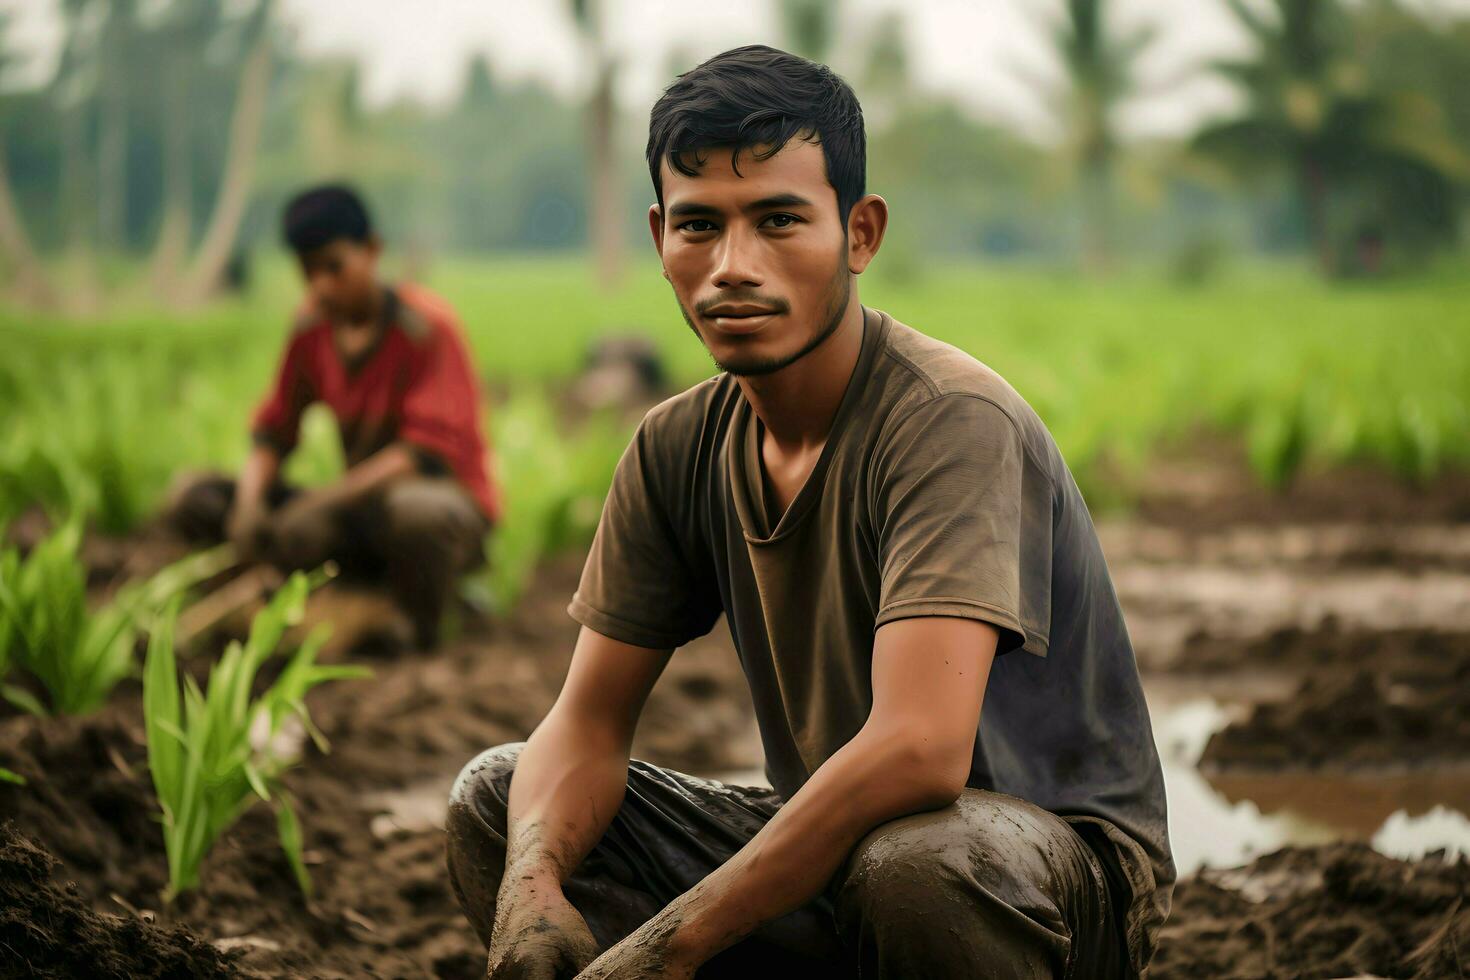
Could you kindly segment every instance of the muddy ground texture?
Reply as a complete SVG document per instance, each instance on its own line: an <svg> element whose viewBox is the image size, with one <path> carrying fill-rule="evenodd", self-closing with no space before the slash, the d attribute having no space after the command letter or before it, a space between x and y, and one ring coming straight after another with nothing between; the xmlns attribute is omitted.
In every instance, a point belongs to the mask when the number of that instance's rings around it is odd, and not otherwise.
<svg viewBox="0 0 1470 980"><path fill-rule="evenodd" d="M161 909L166 867L146 763L138 685L126 683L102 712L84 720L0 716L0 764L27 777L27 786L0 785L0 977L392 976L457 978L483 976L483 951L456 906L443 869L442 805L459 766L485 747L526 736L552 701L568 662L575 626L562 611L579 569L575 556L549 563L509 621L467 621L460 636L438 651L366 658L376 677L321 688L309 698L314 717L333 742L330 755L310 748L287 780L298 804L315 891L303 900L276 842L274 819L263 806L246 814L208 857L200 889ZM1135 519L1101 527L1152 701L1209 692L1234 719L1208 742L1201 765L1220 774L1445 771L1464 764L1470 653L1470 478L1455 477L1413 492L1370 474L1308 478L1282 498L1252 491L1236 466L1209 473L1194 465L1160 475L1160 489ZM1470 864L1434 853L1414 862L1386 858L1358 842L1286 849L1231 870L1203 870L1180 882L1154 972L1155 977L1463 976L1470 965ZM660 764L708 775L756 770L762 759L742 678L723 625L676 655L649 703L634 752ZM94 551L103 566L128 550L103 542Z"/></svg>

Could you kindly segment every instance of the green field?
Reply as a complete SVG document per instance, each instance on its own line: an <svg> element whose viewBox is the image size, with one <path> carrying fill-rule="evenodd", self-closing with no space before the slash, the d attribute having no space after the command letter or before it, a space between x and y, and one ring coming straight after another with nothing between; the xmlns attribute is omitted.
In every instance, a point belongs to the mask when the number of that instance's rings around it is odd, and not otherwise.
<svg viewBox="0 0 1470 980"><path fill-rule="evenodd" d="M976 355L1006 376L1046 420L1095 509L1124 505L1145 483L1151 457L1205 431L1242 439L1259 480L1274 487L1302 467L1369 459L1413 481L1470 461L1470 281L1457 266L1415 279L1329 285L1298 266L1234 268L1203 286L1186 287L1144 272L1098 282L1021 268L949 264L900 279L875 273L862 280L864 301ZM102 530L125 532L147 516L179 468L235 465L244 454L246 419L278 356L298 287L287 262L261 262L252 293L188 315L122 310L83 323L0 309L0 406L8 431L0 450L0 522L39 501L58 513L85 511ZM500 393L490 421L508 497L494 591L508 598L543 551L585 538L626 433L612 421L594 419L582 432L558 432L545 391L577 371L590 339L607 332L642 332L656 341L678 383L693 383L713 368L681 318L655 265L645 260L629 271L627 287L611 298L598 295L586 264L577 258L523 258L442 261L428 281L461 311L482 374ZM324 480L338 465L328 420L317 417L293 469L297 479Z"/></svg>

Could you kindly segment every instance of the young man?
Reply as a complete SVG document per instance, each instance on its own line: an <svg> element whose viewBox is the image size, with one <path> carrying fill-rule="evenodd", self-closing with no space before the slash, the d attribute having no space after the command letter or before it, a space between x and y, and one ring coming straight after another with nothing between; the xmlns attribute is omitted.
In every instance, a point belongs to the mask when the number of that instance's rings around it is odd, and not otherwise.
<svg viewBox="0 0 1470 980"><path fill-rule="evenodd" d="M876 256L888 219L884 200L864 193L865 144L860 107L850 89L826 67L759 45L725 52L679 78L653 108L647 154L658 202L649 210L653 240L686 321L724 372L650 411L620 463L570 612L583 626L561 697L525 745L491 748L463 770L450 801L447 862L461 904L488 947L490 977L690 977L807 969L818 977L1116 977L1145 969L1173 887L1162 778L1129 639L1087 509L1045 426L1017 393L979 361L858 303L855 279ZM709 630L725 614L752 692L773 790L732 787L629 760L630 740L645 697L674 649Z"/></svg>
<svg viewBox="0 0 1470 980"><path fill-rule="evenodd" d="M229 537L246 560L258 558L286 569L307 568L335 559L346 576L370 578L385 584L411 623L418 643L431 646L456 577L483 560L482 538L498 516L498 494L489 472L477 384L456 317L444 301L417 286L382 284L377 269L382 246L359 196L344 186L324 186L302 192L285 208L283 237L298 258L308 290L275 381L253 417L254 445L238 481L216 476L196 479L181 490L174 508L175 523L194 538ZM335 484L297 492L278 482L282 463L296 445L302 412L311 402L325 402L336 416L348 469Z"/></svg>

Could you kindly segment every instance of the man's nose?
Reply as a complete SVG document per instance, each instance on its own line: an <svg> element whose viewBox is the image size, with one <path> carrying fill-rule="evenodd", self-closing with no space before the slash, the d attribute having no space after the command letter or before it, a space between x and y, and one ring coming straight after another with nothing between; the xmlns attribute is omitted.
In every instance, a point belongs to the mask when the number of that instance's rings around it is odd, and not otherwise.
<svg viewBox="0 0 1470 980"><path fill-rule="evenodd" d="M764 277L760 269L760 246L756 235L750 230L731 226L721 238L715 267L711 276L711 282L716 288L725 289L744 287L760 287L763 283Z"/></svg>

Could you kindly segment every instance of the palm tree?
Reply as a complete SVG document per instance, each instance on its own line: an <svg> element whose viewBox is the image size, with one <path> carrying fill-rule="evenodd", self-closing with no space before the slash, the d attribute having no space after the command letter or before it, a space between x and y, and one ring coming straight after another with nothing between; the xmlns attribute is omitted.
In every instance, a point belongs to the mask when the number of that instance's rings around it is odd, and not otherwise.
<svg viewBox="0 0 1470 980"><path fill-rule="evenodd" d="M1403 91L1374 90L1354 53L1354 23L1348 12L1334 0L1273 0L1271 15L1263 14L1243 0L1225 0L1257 45L1254 59L1218 62L1216 69L1240 88L1248 102L1241 116L1205 127L1194 139L1195 148L1250 176L1284 168L1290 175L1310 241L1325 272L1337 271L1331 209L1335 193L1351 184L1381 184L1410 174L1421 181L1449 181L1470 176L1470 163L1449 136L1435 107L1422 97Z"/></svg>
<svg viewBox="0 0 1470 980"><path fill-rule="evenodd" d="M1105 272L1114 261L1114 183L1121 143L1115 123L1119 104L1143 91L1135 70L1139 58L1156 38L1156 30L1151 24L1122 33L1108 23L1108 4L1103 0L1065 0L1064 16L1042 13L1041 30L1048 35L1063 73L1059 83L1052 72L1034 71L1012 57L1010 68L1045 96L1064 134L1065 154L1080 186L1083 265L1091 272Z"/></svg>
<svg viewBox="0 0 1470 980"><path fill-rule="evenodd" d="M780 0L778 11L785 34L795 53L814 61L825 63L830 54L840 11L840 0Z"/></svg>
<svg viewBox="0 0 1470 980"><path fill-rule="evenodd" d="M1069 79L1062 107L1072 154L1081 185L1082 197L1084 264L1093 271L1104 271L1111 265L1114 246L1113 221L1114 172L1119 144L1115 117L1119 104L1136 90L1135 67L1138 58L1156 37L1154 27L1140 27L1121 37L1107 27L1104 0L1067 0L1067 17L1054 29L1053 42Z"/></svg>
<svg viewBox="0 0 1470 980"><path fill-rule="evenodd" d="M616 287L622 277L624 245L621 218L621 183L616 144L616 109L613 92L618 66L606 43L599 6L594 0L571 0L571 9L583 46L585 62L592 71L592 88L586 108L585 127L590 183L590 228L600 287L609 291Z"/></svg>

